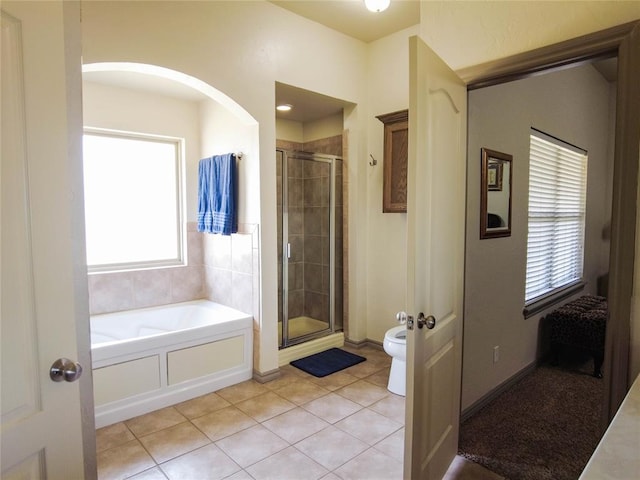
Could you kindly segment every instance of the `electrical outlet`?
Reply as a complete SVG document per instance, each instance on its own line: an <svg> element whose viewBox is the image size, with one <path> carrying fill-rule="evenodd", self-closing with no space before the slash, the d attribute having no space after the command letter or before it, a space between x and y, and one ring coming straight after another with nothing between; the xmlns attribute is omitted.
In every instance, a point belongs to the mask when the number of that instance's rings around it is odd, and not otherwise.
<svg viewBox="0 0 640 480"><path fill-rule="evenodd" d="M499 360L499 346L494 346L493 351L493 363L497 363Z"/></svg>

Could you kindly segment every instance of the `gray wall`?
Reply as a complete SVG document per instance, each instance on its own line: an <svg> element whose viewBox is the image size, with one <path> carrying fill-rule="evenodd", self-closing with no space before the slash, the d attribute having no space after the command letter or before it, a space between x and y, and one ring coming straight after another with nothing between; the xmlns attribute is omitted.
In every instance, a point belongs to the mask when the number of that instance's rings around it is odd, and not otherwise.
<svg viewBox="0 0 640 480"><path fill-rule="evenodd" d="M588 154L587 211L585 234L585 253L584 278L587 284L583 293L596 293L597 277L608 270L608 243L602 234L610 219L612 163L610 140L614 113L610 96L616 92L590 64L570 69L469 92L469 123L464 343L462 409L468 408L515 374L535 361L542 352L539 332L540 320L549 310L527 319L523 318L526 264L528 191L528 164L530 127L534 127L587 150ZM510 237L479 240L480 206L480 152L483 147L513 155L512 233ZM493 362L493 346L499 346L500 356L498 363Z"/></svg>

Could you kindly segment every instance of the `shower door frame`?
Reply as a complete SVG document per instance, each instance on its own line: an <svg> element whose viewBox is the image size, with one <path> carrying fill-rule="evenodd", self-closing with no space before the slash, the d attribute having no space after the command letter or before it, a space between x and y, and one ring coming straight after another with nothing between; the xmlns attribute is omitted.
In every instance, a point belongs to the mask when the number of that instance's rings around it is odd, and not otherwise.
<svg viewBox="0 0 640 480"><path fill-rule="evenodd" d="M277 148L275 152L282 152L282 273L281 277L282 285L282 340L278 349L282 349L331 334L335 331L335 241L336 230L335 226L336 216L336 161L342 158L334 155L288 150ZM330 168L329 233L329 327L325 329L289 339L289 268L290 246L289 238L288 171L288 164L290 157L306 161L314 161L329 164Z"/></svg>

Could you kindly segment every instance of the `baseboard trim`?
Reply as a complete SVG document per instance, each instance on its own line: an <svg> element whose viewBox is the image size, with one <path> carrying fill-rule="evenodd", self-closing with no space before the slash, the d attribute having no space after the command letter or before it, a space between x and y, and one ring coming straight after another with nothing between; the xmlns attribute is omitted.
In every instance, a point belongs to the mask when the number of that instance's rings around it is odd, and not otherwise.
<svg viewBox="0 0 640 480"><path fill-rule="evenodd" d="M252 378L259 383L266 383L276 379L280 377L281 373L279 368L263 373L254 370Z"/></svg>
<svg viewBox="0 0 640 480"><path fill-rule="evenodd" d="M527 375L533 372L538 365L539 361L534 361L519 371L511 377L496 387L488 393L461 412L460 422L463 422L471 417L496 398L501 394L511 388L519 381Z"/></svg>
<svg viewBox="0 0 640 480"><path fill-rule="evenodd" d="M359 349L364 347L368 345L369 340L367 339L357 341L346 338L345 339L345 345L346 345L352 348Z"/></svg>
<svg viewBox="0 0 640 480"><path fill-rule="evenodd" d="M383 350L383 346L381 342L378 342L374 340L366 339L359 341L354 341L349 339L345 339L345 345L355 349L360 349L368 346L379 350Z"/></svg>

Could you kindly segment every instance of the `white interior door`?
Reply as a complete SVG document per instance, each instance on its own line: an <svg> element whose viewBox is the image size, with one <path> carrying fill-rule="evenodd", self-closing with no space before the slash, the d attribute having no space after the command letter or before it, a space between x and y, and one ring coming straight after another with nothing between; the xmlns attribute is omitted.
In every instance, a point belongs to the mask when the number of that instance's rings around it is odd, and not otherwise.
<svg viewBox="0 0 640 480"><path fill-rule="evenodd" d="M80 396L92 390L89 356L88 308L84 251L84 226L82 213L80 31L79 2L2 2L1 83L1 257L1 453L1 479L81 479L95 470L90 454L85 471L83 448L96 449L91 434L83 447L82 427L90 433L93 426L91 397L82 412ZM72 383L74 363L68 364L60 382L50 379L50 366L60 357L81 361L86 368L82 379Z"/></svg>
<svg viewBox="0 0 640 480"><path fill-rule="evenodd" d="M414 321L414 328L407 334L407 376L406 421L404 476L408 479L441 479L457 452L460 402L462 331L465 181L466 173L466 86L450 68L416 36L410 40L410 71L407 262L407 308ZM425 317L434 316L435 328L419 328L418 316L421 311Z"/></svg>

